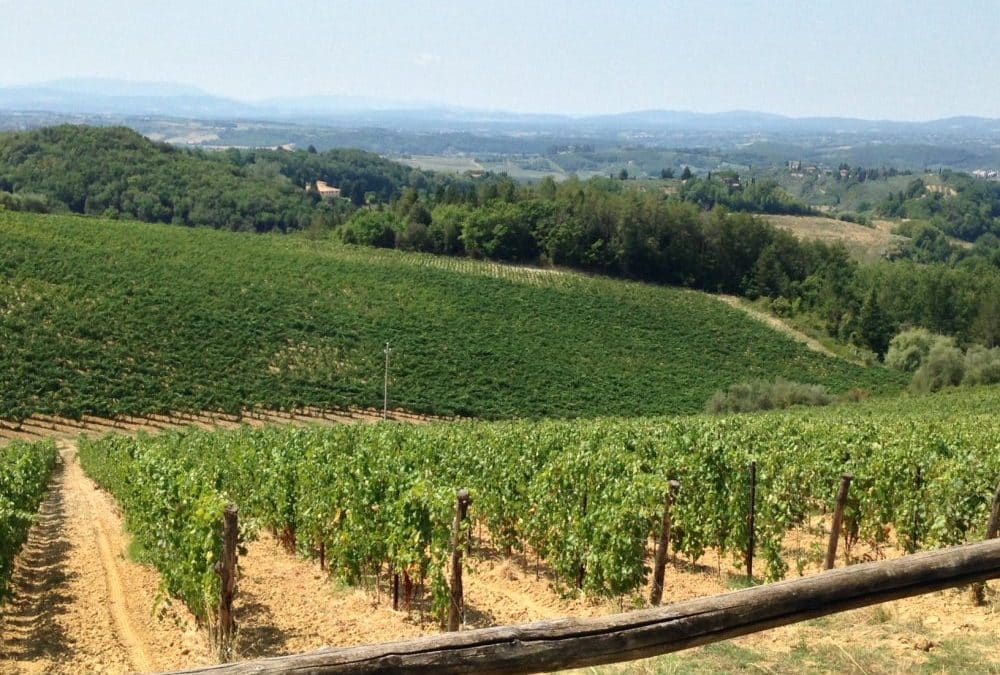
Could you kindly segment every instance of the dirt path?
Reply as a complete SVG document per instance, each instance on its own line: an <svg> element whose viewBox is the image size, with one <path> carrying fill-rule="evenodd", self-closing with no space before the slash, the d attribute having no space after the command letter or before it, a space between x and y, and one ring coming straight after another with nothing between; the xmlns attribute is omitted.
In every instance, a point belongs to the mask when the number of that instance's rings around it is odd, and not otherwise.
<svg viewBox="0 0 1000 675"><path fill-rule="evenodd" d="M4 609L0 669L1 673L69 673L90 672L115 673L164 669L209 663L207 646L188 615L172 606L155 607L160 577L152 569L132 562L127 557L128 542L112 501L83 474L73 445L62 446L62 462L56 469L49 495L41 507L40 516L19 559L12 580L14 598Z"/></svg>

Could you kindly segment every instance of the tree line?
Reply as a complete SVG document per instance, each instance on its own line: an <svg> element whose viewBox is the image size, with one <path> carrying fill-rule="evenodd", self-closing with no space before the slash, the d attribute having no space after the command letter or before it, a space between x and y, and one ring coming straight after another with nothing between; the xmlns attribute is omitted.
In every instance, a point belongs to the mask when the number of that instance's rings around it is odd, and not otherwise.
<svg viewBox="0 0 1000 675"><path fill-rule="evenodd" d="M750 214L734 212L718 204L708 208L679 196L625 188L620 181L609 179L571 180L558 184L550 180L525 187L507 180L483 185L465 194L444 188L433 196L408 188L391 207L359 209L338 230L344 242L518 263L561 266L612 276L766 299L778 313L805 316L832 337L884 355L892 336L908 326L918 326L956 337L964 343L1000 344L1000 268L984 258L972 258L963 265L921 264L908 260L861 265L851 259L843 245L801 240Z"/></svg>

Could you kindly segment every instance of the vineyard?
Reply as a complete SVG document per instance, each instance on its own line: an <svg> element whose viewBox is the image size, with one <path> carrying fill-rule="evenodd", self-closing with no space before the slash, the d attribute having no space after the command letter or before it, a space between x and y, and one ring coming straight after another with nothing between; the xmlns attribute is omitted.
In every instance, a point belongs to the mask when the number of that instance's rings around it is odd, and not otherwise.
<svg viewBox="0 0 1000 675"><path fill-rule="evenodd" d="M24 543L38 507L45 494L49 478L56 461L56 449L53 443L26 444L14 443L0 448L0 603L7 595L7 582L13 566L14 559Z"/></svg>
<svg viewBox="0 0 1000 675"><path fill-rule="evenodd" d="M96 219L1 212L0 223L0 419L20 420L36 414L68 417L149 415L174 411L212 411L233 414L245 409L382 408L385 341L390 341L389 406L432 415L488 418L658 415L699 412L711 394L741 380L782 378L827 386L834 394L860 388L876 393L898 391L906 377L881 367L865 368L816 353L705 294L579 275L347 246L303 236L261 236Z"/></svg>
<svg viewBox="0 0 1000 675"><path fill-rule="evenodd" d="M894 545L909 551L982 539L1000 469L1000 428L995 387L917 399L900 398L817 412L793 412L710 418L705 417L560 421L248 429L210 433L196 431L135 438L112 437L80 443L80 457L85 471L117 498L144 556L160 570L167 592L182 599L202 621L211 623L221 584L214 565L222 556L222 513L226 504L238 505L244 541L266 527L304 557L321 557L333 575L357 584L402 577L406 603L415 584L427 589L432 608L442 617L448 603L446 568L457 490L468 488L473 502L460 541L486 541L502 555L533 557L548 566L561 590L636 602L649 581L651 542L657 537L670 480L681 483L672 507L669 547L674 554L695 562L711 548L741 564L751 541L765 566L760 578L779 579L791 572L781 550L786 533L831 509L843 473L855 476L844 519L844 544L848 549L861 541L874 552Z"/></svg>

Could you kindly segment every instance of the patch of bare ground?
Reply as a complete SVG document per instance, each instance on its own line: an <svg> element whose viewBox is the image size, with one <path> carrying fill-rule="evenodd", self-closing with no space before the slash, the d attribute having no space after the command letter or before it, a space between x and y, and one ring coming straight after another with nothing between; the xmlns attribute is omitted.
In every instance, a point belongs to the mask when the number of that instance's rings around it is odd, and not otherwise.
<svg viewBox="0 0 1000 675"><path fill-rule="evenodd" d="M382 411L373 409L332 409L305 408L289 411L265 410L246 410L238 416L209 411L201 412L176 412L169 414L151 414L144 416L123 416L108 418L85 415L78 420L43 414L36 414L20 421L0 419L0 445L14 441L32 442L47 439L74 440L82 436L97 437L110 433L133 435L141 433L153 434L168 430L191 428L211 431L215 430L236 429L244 425L255 427L270 425L325 425L349 423L372 423L387 420L409 423L425 423L442 419L401 410Z"/></svg>
<svg viewBox="0 0 1000 675"><path fill-rule="evenodd" d="M410 610L393 611L387 573L364 589L348 587L329 577L315 562L291 556L268 534L249 546L249 555L241 561L238 649L241 658L281 655L322 648L401 640L439 632L439 626L430 618L428 599L419 592ZM995 601L986 607L973 607L966 589L936 593L751 635L729 643L778 664L796 655L804 642L842 655L852 669L850 658L859 662L855 672L882 672L856 650L858 644L890 654L893 662L915 668L928 662L938 645L957 637L987 644L1000 638ZM647 605L648 587L635 595L607 599L583 597L569 589L556 590L549 569L529 552L504 556L491 547L488 538L478 541L466 561L464 629L529 622L560 617L605 615ZM665 602L674 602L726 592L745 584L745 573L727 556L710 551L697 562L673 555L667 569ZM819 573L826 540L826 519L818 517L787 535L783 544L791 577ZM900 556L895 546L855 543L848 557L841 552L837 566L868 560ZM617 666L614 670L650 672L699 672L695 670L662 670L649 664L654 661ZM722 660L714 672L729 672L739 664ZM699 651L684 652L697 665ZM755 569L764 570L764 560L755 559ZM999 653L991 661L1000 663ZM781 666L776 672L790 672Z"/></svg>
<svg viewBox="0 0 1000 675"><path fill-rule="evenodd" d="M170 604L157 605L159 577L156 571L127 559L128 541L114 503L83 474L72 445L66 444L38 519L18 560L12 578L13 599L3 608L0 673L58 673L147 671L182 666L195 666L207 663L207 647L187 611Z"/></svg>
<svg viewBox="0 0 1000 675"><path fill-rule="evenodd" d="M891 233L893 225L890 221L879 220L874 222L872 227L825 217L805 216L768 215L762 217L775 226L790 232L799 238L820 241L827 243L843 243L852 256L866 262L872 262L881 258L884 253L893 249L907 238Z"/></svg>

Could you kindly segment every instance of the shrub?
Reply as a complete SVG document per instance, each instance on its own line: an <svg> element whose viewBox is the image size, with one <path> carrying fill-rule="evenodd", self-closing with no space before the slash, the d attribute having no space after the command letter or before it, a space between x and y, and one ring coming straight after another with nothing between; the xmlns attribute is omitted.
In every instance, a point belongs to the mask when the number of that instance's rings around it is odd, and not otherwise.
<svg viewBox="0 0 1000 675"><path fill-rule="evenodd" d="M868 390L863 388L851 388L845 396L847 400L854 402L860 402L871 398L872 393Z"/></svg>
<svg viewBox="0 0 1000 675"><path fill-rule="evenodd" d="M47 213L51 210L47 198L43 195L27 193L20 193L14 194L7 192L0 191L0 210L19 211L35 213Z"/></svg>
<svg viewBox="0 0 1000 675"><path fill-rule="evenodd" d="M811 385L794 382L778 378L773 383L761 380L733 384L724 391L717 391L706 404L706 410L711 413L742 412L787 408L796 405L822 406L830 404L834 399L822 385Z"/></svg>
<svg viewBox="0 0 1000 675"><path fill-rule="evenodd" d="M979 345L974 345L967 350L964 361L964 373L961 384L969 386L974 385L1000 383L1000 346L989 349Z"/></svg>
<svg viewBox="0 0 1000 675"><path fill-rule="evenodd" d="M402 228L402 222L391 212L385 211L359 210L344 224L341 233L342 242L387 248L394 247L397 234Z"/></svg>
<svg viewBox="0 0 1000 675"><path fill-rule="evenodd" d="M862 214L851 212L846 212L838 214L838 220L852 223L868 227L872 227L870 218Z"/></svg>
<svg viewBox="0 0 1000 675"><path fill-rule="evenodd" d="M885 357L885 365L906 372L916 372L923 364L934 347L940 345L954 347L954 340L948 337L932 333L922 328L915 328L900 332L890 342Z"/></svg>
<svg viewBox="0 0 1000 675"><path fill-rule="evenodd" d="M930 350L923 363L914 374L910 389L919 393L927 393L934 392L949 386L956 386L962 383L964 371L964 359L962 351L949 340L937 342Z"/></svg>

